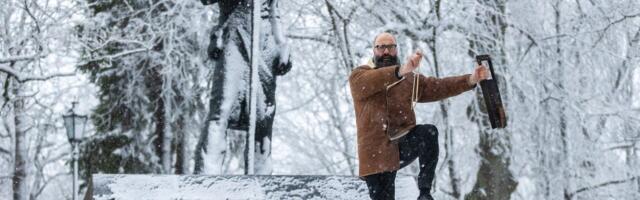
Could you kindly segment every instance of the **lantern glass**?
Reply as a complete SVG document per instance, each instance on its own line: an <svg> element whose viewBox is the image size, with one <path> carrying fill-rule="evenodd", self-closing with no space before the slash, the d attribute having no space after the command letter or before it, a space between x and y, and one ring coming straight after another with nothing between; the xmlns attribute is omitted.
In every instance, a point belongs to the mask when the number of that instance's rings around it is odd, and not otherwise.
<svg viewBox="0 0 640 200"><path fill-rule="evenodd" d="M88 120L88 116L76 115L75 113L71 113L71 114L63 116L64 123L67 133L68 138L71 142L79 140L83 137L85 127Z"/></svg>

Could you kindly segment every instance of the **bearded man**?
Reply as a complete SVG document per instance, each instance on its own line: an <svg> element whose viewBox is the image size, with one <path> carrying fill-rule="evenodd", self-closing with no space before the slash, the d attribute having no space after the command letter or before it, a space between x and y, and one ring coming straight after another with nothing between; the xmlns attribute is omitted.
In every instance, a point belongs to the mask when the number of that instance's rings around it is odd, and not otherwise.
<svg viewBox="0 0 640 200"><path fill-rule="evenodd" d="M374 57L368 64L357 67L352 72L349 78L350 89L354 102L356 118L359 167L359 176L363 178L367 184L370 197L375 200L384 199L394 199L395 179L397 170L409 165L417 158L421 167L418 176L419 200L433 199L430 192L438 159L438 129L433 125L417 125L413 108L415 102L432 102L458 95L474 88L479 81L488 79L490 72L485 66L477 65L472 74L444 78L428 77L412 72L420 66L422 54L419 50L412 54L404 64L400 64L397 54L397 44L394 36L385 32L376 36L374 40Z"/></svg>

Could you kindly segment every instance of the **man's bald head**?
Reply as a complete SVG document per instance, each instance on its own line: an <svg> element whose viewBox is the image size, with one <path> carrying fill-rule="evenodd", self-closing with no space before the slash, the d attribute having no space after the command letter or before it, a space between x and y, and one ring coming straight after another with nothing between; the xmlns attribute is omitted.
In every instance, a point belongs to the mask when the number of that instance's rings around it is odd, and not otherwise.
<svg viewBox="0 0 640 200"><path fill-rule="evenodd" d="M395 65L399 64L399 61L397 57L397 45L395 37L391 34L387 32L383 32L379 34L374 38L373 50L374 56L373 60L377 68L378 67L383 67Z"/></svg>
<svg viewBox="0 0 640 200"><path fill-rule="evenodd" d="M376 45L383 44L396 44L396 40L394 36L390 33L386 32L383 32L375 36L373 44L374 44L374 48Z"/></svg>

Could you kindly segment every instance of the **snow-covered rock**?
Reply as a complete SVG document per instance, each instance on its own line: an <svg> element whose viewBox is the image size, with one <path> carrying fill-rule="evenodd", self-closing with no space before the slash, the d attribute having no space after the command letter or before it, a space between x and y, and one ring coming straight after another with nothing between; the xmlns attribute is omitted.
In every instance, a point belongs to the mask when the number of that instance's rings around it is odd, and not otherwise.
<svg viewBox="0 0 640 200"><path fill-rule="evenodd" d="M325 199L340 200L369 199L366 183L357 177L351 176L317 176L295 175L290 176L278 175L271 176L263 175L250 176L230 175L219 176L211 175L134 175L112 174L94 174L92 188L87 193L97 200L126 199L142 200L147 199L161 200L166 199L244 199L284 199L288 200L295 199ZM413 177L397 177L396 191L397 199L416 199L417 191Z"/></svg>

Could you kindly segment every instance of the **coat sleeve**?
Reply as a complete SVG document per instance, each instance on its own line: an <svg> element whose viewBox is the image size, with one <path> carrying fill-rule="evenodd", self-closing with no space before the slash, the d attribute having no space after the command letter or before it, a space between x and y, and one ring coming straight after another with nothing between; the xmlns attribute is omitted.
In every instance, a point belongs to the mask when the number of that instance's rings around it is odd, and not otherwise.
<svg viewBox="0 0 640 200"><path fill-rule="evenodd" d="M387 85L393 82L400 80L400 78L396 75L398 68L397 66L393 67L385 67L377 69L372 69L368 66L364 65L366 66L361 66L353 70L349 78L350 87L352 95L355 100L362 100L367 98L377 93L385 90Z"/></svg>
<svg viewBox="0 0 640 200"><path fill-rule="evenodd" d="M473 89L476 86L474 85L469 86L468 81L470 74L465 75L442 78L430 77L426 77L420 74L420 93L418 102L429 102L438 101L450 97L458 95L466 91Z"/></svg>

